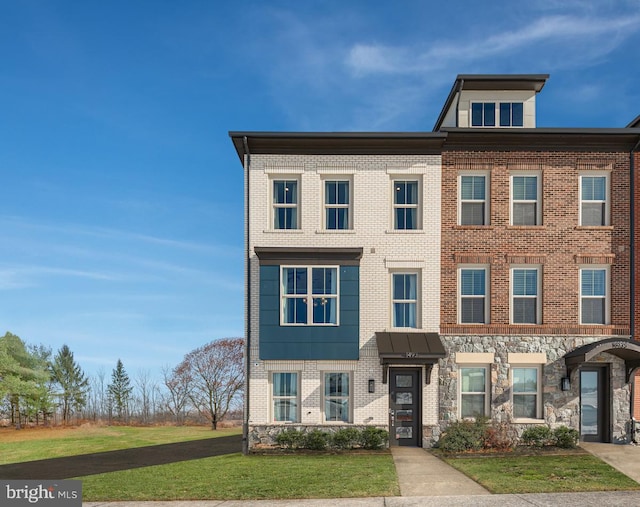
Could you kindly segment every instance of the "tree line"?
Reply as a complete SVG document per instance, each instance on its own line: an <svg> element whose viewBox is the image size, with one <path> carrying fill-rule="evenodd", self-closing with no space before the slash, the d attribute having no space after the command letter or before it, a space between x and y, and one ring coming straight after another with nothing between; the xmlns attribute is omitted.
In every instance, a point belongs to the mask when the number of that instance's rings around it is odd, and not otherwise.
<svg viewBox="0 0 640 507"><path fill-rule="evenodd" d="M226 338L213 341L186 354L180 363L173 367L163 366L160 379L153 378L149 371L139 371L132 379L119 358L109 377L102 368L93 376L86 375L68 346L64 345L54 354L51 348L41 345L30 345L8 331L0 340L0 425L12 425L19 429L26 425L76 424L83 421L130 424L151 424L172 422L179 425L190 423L209 423L214 430L223 418L241 418L244 379L243 358L243 338Z"/></svg>

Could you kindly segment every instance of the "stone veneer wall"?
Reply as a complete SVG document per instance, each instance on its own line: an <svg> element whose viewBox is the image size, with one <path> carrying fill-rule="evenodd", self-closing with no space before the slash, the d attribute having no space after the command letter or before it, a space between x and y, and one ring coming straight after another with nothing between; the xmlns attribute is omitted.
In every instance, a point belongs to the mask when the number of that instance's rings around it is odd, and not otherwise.
<svg viewBox="0 0 640 507"><path fill-rule="evenodd" d="M305 434L315 430L319 430L328 433L334 433L341 429L348 428L354 428L359 430L363 430L370 425L320 425L298 424L276 425L273 424L269 425L256 425L250 426L248 438L249 440L249 448L257 452L261 449L270 448L277 446L276 441L277 435L284 431L293 430L299 431ZM388 431L388 426L375 426L383 429Z"/></svg>
<svg viewBox="0 0 640 507"><path fill-rule="evenodd" d="M509 353L546 353L547 363L543 366L542 381L542 420L552 428L563 425L579 430L580 416L579 369L571 374L571 390L566 392L561 391L561 378L567 375L563 357L568 351L603 338L578 336L569 337L549 336L470 336L442 336L443 341L448 352L447 358L440 360L439 391L439 425L423 427L423 446L428 447L433 446L450 423L458 419L458 365L456 361L456 352L494 353L494 360L490 367L490 415L494 422L512 424L519 436L525 428L535 423L513 422L511 399ZM595 358L594 363L610 364L611 437L613 442L628 442L632 433L630 407L631 393L630 386L625 383L625 372L624 361L610 354L603 353Z"/></svg>

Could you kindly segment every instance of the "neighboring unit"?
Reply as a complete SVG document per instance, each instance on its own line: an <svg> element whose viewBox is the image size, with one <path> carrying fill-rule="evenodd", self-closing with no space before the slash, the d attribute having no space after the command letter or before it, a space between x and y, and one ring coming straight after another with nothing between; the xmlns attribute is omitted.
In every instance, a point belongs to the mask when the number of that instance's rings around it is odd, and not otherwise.
<svg viewBox="0 0 640 507"><path fill-rule="evenodd" d="M631 307L638 270L633 270L632 229L637 223L632 187L640 130L635 124L623 129L536 129L535 100L548 75L458 76L432 133L293 133L237 132L229 133L245 170L247 392L245 412L245 450L274 443L275 435L286 428L335 430L340 427L373 425L389 429L391 445L432 446L452 420L485 416L521 429L532 424L566 425L580 430L583 440L627 441L631 434L631 378L640 361L640 344L630 339L637 324Z"/></svg>

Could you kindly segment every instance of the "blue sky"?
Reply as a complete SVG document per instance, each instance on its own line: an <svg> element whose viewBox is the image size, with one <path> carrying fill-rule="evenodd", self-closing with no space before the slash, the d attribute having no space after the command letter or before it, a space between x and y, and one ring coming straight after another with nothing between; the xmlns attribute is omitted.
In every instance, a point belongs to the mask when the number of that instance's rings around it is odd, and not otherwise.
<svg viewBox="0 0 640 507"><path fill-rule="evenodd" d="M157 377L163 365L175 366L187 352L214 339L243 335L243 240L242 169L227 134L229 130L318 131L431 131L457 73L549 73L551 77L538 99L538 126L553 127L624 127L640 113L640 0L614 1L587 0L403 2L355 1L113 1L94 2L63 0L18 2L0 1L0 333L10 331L32 344L44 343L55 350L67 343L86 372L111 371L120 357L130 375L146 371Z"/></svg>

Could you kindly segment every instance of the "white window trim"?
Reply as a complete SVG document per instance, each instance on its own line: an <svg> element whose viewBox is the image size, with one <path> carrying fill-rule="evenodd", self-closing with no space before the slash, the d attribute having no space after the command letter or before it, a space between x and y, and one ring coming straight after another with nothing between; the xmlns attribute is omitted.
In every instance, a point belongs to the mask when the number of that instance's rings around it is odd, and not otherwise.
<svg viewBox="0 0 640 507"><path fill-rule="evenodd" d="M510 265L510 285L509 289L510 313L510 323L516 325L538 325L542 323L542 283L543 271L541 265L526 264L524 265ZM514 270L536 270L537 272L536 303L536 323L518 323L514 322L513 312L514 300L513 287L514 285L513 280ZM534 298L531 296L516 296L520 298Z"/></svg>
<svg viewBox="0 0 640 507"><path fill-rule="evenodd" d="M469 127L474 128L523 128L525 124L525 101L519 100L474 100L469 102ZM512 119L512 114L510 117L510 125L500 125L500 103L516 104L522 104L523 110L523 125L513 125L511 121ZM484 106L483 109L483 114L482 125L473 125L473 104L490 104L494 104L494 111L495 125L484 125Z"/></svg>
<svg viewBox="0 0 640 507"><path fill-rule="evenodd" d="M422 293L421 286L421 270L394 270L390 272L390 300L391 304L390 309L390 327L393 329L403 329L412 330L421 329L421 297ZM416 275L416 298L415 302L416 306L416 327L398 327L394 326L394 307L395 303L400 303L404 302L409 303L413 301L408 299L397 300L393 298L394 286L394 275Z"/></svg>
<svg viewBox="0 0 640 507"><path fill-rule="evenodd" d="M593 326L602 326L610 324L611 298L611 279L610 275L611 271L609 265L592 264L594 265L581 265L579 269L578 276L579 309L579 321L580 325ZM597 270L605 270L605 294L604 298L605 306L605 321L603 324L591 323L583 323L582 312L582 301L583 297L582 292L582 272L586 270L588 271Z"/></svg>
<svg viewBox="0 0 640 507"><path fill-rule="evenodd" d="M465 202L473 203L484 202L484 224L476 227L481 227L490 225L490 171L461 171L458 176L458 217L457 224L462 226L462 204ZM484 201L476 200L463 200L462 195L462 178L466 176L481 176L485 178L485 196Z"/></svg>
<svg viewBox="0 0 640 507"><path fill-rule="evenodd" d="M301 421L301 371L286 370L270 371L268 388L269 390L269 419L272 424L299 424ZM297 375L297 396L274 396L274 383L273 379L274 375L281 374L284 373L291 373ZM275 408L274 406L276 399L293 399L297 400L297 414L296 412L297 421L275 421Z"/></svg>
<svg viewBox="0 0 640 507"><path fill-rule="evenodd" d="M308 327L311 326L330 327L336 327L340 325L340 266L336 265L280 265L280 326ZM285 282L283 272L287 268L307 269L307 299L321 296L330 298L336 300L336 323L313 323L313 304L307 303L307 323L291 323L285 322L284 315L284 302L285 298L294 299L301 297L301 295L286 295L284 291ZM312 271L319 268L330 268L336 270L336 295L314 295L312 292Z"/></svg>
<svg viewBox="0 0 640 507"><path fill-rule="evenodd" d="M270 221L268 230L281 232L298 231L302 229L301 196L301 178L297 175L283 175L279 174L275 177L269 178L269 194L270 210L269 217ZM275 203L274 186L277 181L296 181L296 204L279 203ZM297 226L296 228L288 229L275 228L275 218L276 210L281 208L293 208L297 210L296 214Z"/></svg>
<svg viewBox="0 0 640 507"><path fill-rule="evenodd" d="M322 424L336 424L336 425L349 423L353 423L353 406L354 376L352 371L330 370L323 370L321 373L321 387L322 391L321 402L321 412ZM325 374L330 374L332 373L347 374L348 376L349 387L348 404L348 421L336 421L327 419L326 404L327 397L325 393Z"/></svg>
<svg viewBox="0 0 640 507"><path fill-rule="evenodd" d="M353 178L335 175L328 175L322 178L322 228L323 232L327 231L331 232L353 230ZM327 204L326 199L326 182L339 182L341 181L346 181L349 186L349 201L347 205L339 204ZM346 229L330 229L327 227L326 214L328 209L336 209L338 208L346 208L348 211L348 223Z"/></svg>
<svg viewBox="0 0 640 507"><path fill-rule="evenodd" d="M579 223L582 227L582 212L583 202L587 202L591 203L598 202L603 202L593 200L583 201L582 196L582 177L605 177L605 198L604 203L605 207L604 214L604 225L600 226L595 226L589 225L584 227L605 227L610 225L610 173L601 171L590 171L588 172L583 172L579 174L578 182L579 204Z"/></svg>
<svg viewBox="0 0 640 507"><path fill-rule="evenodd" d="M510 225L518 227L534 227L543 225L542 218L542 187L543 183L542 178L542 173L539 171L515 171L510 173L509 178L509 184L510 190L509 194L510 206ZM513 195L514 195L513 184L514 177L533 177L534 175L537 179L536 190L537 191L536 200L514 200ZM536 217L534 225L517 225L513 223L513 215L514 203L536 203Z"/></svg>
<svg viewBox="0 0 640 507"><path fill-rule="evenodd" d="M423 199L422 180L421 176L410 174L405 175L391 175L391 226L390 230L397 233L409 233L422 230L423 221L422 217L423 203ZM418 202L414 205L400 204L395 204L395 186L396 182L417 182L417 198ZM400 208L416 208L416 227L412 229L397 229L395 226L395 211Z"/></svg>
<svg viewBox="0 0 640 507"><path fill-rule="evenodd" d="M458 417L462 419L462 400L463 394L483 394L479 392L471 392L463 393L462 388L462 369L467 368L483 368L485 371L485 389L484 394L485 398L484 409L484 413L480 415L487 418L490 414L490 403L491 369L490 364L482 363L466 363L458 364L459 379L458 384ZM465 419L474 419L476 418L467 416Z"/></svg>
<svg viewBox="0 0 640 507"><path fill-rule="evenodd" d="M542 409L542 394L543 364L539 363L521 363L514 361L510 365L509 379L510 381L510 399L514 422L519 423L538 423L544 420ZM536 369L537 390L536 395L536 418L524 418L515 416L514 395L519 394L532 394L530 393L515 393L513 388L514 384L513 373L514 368L523 368Z"/></svg>
<svg viewBox="0 0 640 507"><path fill-rule="evenodd" d="M490 266L486 264L460 264L457 268L457 318L458 324L464 325L477 326L487 325L490 324L490 287L491 275ZM462 292L462 270L485 270L485 284L484 307L484 323L462 322L462 301L463 297ZM464 296L464 298L479 298L482 296Z"/></svg>

